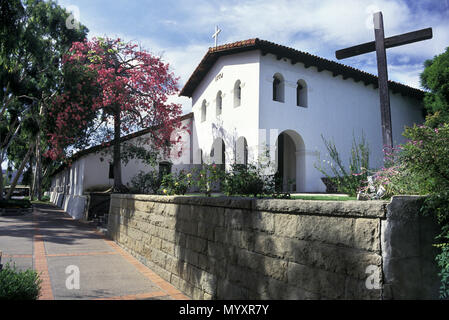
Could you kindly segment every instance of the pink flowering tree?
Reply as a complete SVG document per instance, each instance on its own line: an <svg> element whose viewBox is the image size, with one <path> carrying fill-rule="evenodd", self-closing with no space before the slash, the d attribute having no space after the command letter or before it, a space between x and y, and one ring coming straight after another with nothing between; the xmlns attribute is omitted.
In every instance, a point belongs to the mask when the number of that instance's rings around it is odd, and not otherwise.
<svg viewBox="0 0 449 320"><path fill-rule="evenodd" d="M71 154L68 150L79 149L96 143L108 147L112 145L113 155L114 191L119 192L124 191L121 172L122 150L121 138L125 135L143 128L148 129L149 140L145 142L155 150L166 148L175 143L172 132L180 129L179 117L181 113L181 105L168 102L168 97L178 92L177 83L178 79L169 71L169 65L159 58L140 48L136 44L123 42L119 39L94 39L90 41L76 42L65 57L63 66L65 75L60 94L54 100L48 111L47 129L50 148L46 154L54 160L66 158Z"/></svg>

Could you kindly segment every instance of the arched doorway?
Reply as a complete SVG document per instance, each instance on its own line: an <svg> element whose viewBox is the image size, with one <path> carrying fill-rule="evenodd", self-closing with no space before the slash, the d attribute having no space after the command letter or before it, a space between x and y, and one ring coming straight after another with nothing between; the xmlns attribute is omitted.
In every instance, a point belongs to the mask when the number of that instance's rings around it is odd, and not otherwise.
<svg viewBox="0 0 449 320"><path fill-rule="evenodd" d="M301 136L296 131L288 130L281 133L278 137L276 145L276 159L278 183L277 188L284 192L302 192L305 188L305 145Z"/></svg>
<svg viewBox="0 0 449 320"><path fill-rule="evenodd" d="M248 146L246 138L242 137L241 137L236 141L235 150L235 159L236 164L247 165L248 163Z"/></svg>

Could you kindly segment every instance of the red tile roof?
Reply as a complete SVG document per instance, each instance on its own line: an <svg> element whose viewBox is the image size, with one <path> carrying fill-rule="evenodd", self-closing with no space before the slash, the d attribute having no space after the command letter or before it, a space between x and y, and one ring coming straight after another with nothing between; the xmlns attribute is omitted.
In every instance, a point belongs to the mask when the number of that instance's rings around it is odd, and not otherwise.
<svg viewBox="0 0 449 320"><path fill-rule="evenodd" d="M301 51L264 40L254 39L245 40L210 48L181 91L180 95L183 96L191 97L196 88L212 67L219 57L253 50L260 50L263 55L270 53L276 55L278 59L285 58L290 59L292 64L299 63L303 63L306 68L312 67L316 67L319 72L326 70L332 72L333 76L343 75L343 79L353 78L356 82L361 81L366 85L373 84L377 89L378 85L378 77L371 74L355 68ZM393 81L389 81L390 88L394 93L398 93L418 99L422 99L425 92L421 90Z"/></svg>

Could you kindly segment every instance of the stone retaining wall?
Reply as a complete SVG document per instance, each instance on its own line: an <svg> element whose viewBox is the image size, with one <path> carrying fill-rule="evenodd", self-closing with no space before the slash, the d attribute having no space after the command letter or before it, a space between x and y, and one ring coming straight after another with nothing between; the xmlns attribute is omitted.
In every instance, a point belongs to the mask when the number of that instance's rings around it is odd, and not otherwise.
<svg viewBox="0 0 449 320"><path fill-rule="evenodd" d="M433 259L434 253L431 243L436 230L432 221L425 221L417 216L420 199L412 197L395 197L391 203L379 201L360 202L354 201L329 202L324 201L276 200L256 200L225 198L171 197L128 195L112 195L109 218L109 236L166 280L194 299L396 299L437 298L439 286Z"/></svg>

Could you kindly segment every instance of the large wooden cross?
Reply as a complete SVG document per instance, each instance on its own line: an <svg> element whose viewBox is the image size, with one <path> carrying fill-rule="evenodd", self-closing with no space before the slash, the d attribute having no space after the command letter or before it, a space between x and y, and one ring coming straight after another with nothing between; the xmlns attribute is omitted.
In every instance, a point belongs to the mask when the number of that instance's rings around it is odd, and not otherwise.
<svg viewBox="0 0 449 320"><path fill-rule="evenodd" d="M376 51L377 56L378 78L380 97L381 120L382 125L383 145L391 150L393 146L390 100L388 85L388 79L387 62L386 49L433 38L432 28L424 29L391 37L385 39L384 30L383 17L381 11L374 14L375 41L362 44L336 51L336 58L339 60L367 53Z"/></svg>

